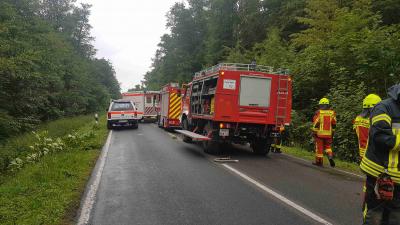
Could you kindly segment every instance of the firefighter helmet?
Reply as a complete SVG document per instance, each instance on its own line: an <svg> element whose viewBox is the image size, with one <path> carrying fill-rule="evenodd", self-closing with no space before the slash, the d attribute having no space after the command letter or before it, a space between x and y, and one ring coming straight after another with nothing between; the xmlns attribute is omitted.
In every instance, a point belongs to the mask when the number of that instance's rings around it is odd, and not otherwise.
<svg viewBox="0 0 400 225"><path fill-rule="evenodd" d="M381 99L378 95L374 94L370 94L364 98L363 102L363 106L364 110L366 108L372 108L381 101Z"/></svg>
<svg viewBox="0 0 400 225"><path fill-rule="evenodd" d="M320 98L319 105L329 105L330 104L329 99L325 98L322 98L321 100Z"/></svg>

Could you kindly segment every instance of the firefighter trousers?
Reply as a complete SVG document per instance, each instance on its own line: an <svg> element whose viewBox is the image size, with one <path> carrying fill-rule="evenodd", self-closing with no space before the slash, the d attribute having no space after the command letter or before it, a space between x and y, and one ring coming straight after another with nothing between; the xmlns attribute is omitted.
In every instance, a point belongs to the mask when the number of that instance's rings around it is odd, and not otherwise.
<svg viewBox="0 0 400 225"><path fill-rule="evenodd" d="M277 138L279 137L275 137L273 143L272 145L271 143L271 148L272 152L279 153L281 153L282 143L282 139L281 137Z"/></svg>
<svg viewBox="0 0 400 225"><path fill-rule="evenodd" d="M394 196L394 200L387 202L377 199L374 189L375 188L376 178L371 176L367 175L366 183L365 204L363 219L363 225L400 225L400 185L395 185Z"/></svg>
<svg viewBox="0 0 400 225"><path fill-rule="evenodd" d="M325 151L329 158L331 158L333 157L333 153L331 148L332 142L332 138L323 138L315 136L314 138L315 142L315 163L318 165L323 165L323 152Z"/></svg>

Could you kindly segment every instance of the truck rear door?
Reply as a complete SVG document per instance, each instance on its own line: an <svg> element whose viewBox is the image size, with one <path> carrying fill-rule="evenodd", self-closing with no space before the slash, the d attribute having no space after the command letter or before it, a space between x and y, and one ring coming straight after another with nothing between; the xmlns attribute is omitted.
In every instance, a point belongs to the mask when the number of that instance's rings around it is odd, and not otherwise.
<svg viewBox="0 0 400 225"><path fill-rule="evenodd" d="M154 94L147 94L145 95L144 112L144 116L150 117L154 117L157 116L156 105L156 95Z"/></svg>
<svg viewBox="0 0 400 225"><path fill-rule="evenodd" d="M239 100L240 106L255 107L269 107L270 103L271 83L271 79L263 77L257 77L241 76L240 87L240 96Z"/></svg>
<svg viewBox="0 0 400 225"><path fill-rule="evenodd" d="M267 119L268 115L268 110L270 106L271 88L271 78L267 77L245 76L241 76L240 79L239 102L239 116L241 120L245 120L249 122L258 123L265 123Z"/></svg>

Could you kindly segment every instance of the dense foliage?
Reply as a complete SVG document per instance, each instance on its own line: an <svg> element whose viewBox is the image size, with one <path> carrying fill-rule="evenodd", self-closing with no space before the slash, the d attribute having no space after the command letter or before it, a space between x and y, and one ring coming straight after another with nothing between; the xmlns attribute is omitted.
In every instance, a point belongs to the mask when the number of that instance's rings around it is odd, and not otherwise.
<svg viewBox="0 0 400 225"><path fill-rule="evenodd" d="M330 97L334 108L338 114L338 127L335 137L335 150L338 156L355 162L357 149L355 135L352 129L352 121L361 110L361 102L365 95L372 92L379 94L384 98L388 87L398 82L400 69L400 6L399 1L387 0L382 1L360 0L188 0L184 2L173 5L167 16L170 33L163 36L154 58L151 70L145 74L145 85L150 89L156 89L165 83L171 81L186 82L191 80L193 73L203 68L223 61L248 63L255 58L259 64L290 68L294 81L294 103L293 124L288 135L291 143L309 146L310 138L304 138L304 133L309 132L308 126L319 98L326 96Z"/></svg>
<svg viewBox="0 0 400 225"><path fill-rule="evenodd" d="M110 62L104 59L94 58L95 50L91 43L93 39L90 35L91 25L87 22L90 14L90 5L84 4L77 6L74 0L1 0L0 5L0 140L22 131L29 130L42 121L51 120L61 117L87 113L104 109L111 96L117 98L120 93L114 70Z"/></svg>

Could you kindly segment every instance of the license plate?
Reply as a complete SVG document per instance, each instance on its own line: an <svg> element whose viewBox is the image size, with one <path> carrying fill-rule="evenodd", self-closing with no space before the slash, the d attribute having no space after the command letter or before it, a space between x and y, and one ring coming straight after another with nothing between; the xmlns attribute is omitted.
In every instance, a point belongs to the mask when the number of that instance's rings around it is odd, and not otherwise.
<svg viewBox="0 0 400 225"><path fill-rule="evenodd" d="M274 137L279 138L281 136L280 133L276 132L271 132L270 137Z"/></svg>
<svg viewBox="0 0 400 225"><path fill-rule="evenodd" d="M219 136L229 136L229 129L220 129L219 132Z"/></svg>
<svg viewBox="0 0 400 225"><path fill-rule="evenodd" d="M120 123L127 123L129 121L127 120L119 120Z"/></svg>

